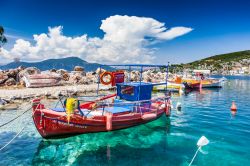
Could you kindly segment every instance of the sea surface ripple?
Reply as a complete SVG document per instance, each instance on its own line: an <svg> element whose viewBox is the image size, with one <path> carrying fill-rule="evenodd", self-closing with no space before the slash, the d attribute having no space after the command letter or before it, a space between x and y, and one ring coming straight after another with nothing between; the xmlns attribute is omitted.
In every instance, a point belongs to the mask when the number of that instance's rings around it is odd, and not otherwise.
<svg viewBox="0 0 250 166"><path fill-rule="evenodd" d="M23 125L26 125L24 131L8 146L4 150L0 151L0 165L33 165L38 166L49 165L53 166L70 165L140 165L148 166L153 165L161 166L170 165L185 166L189 164L197 148L196 144L199 138L203 135L207 137L210 141L208 145L202 148L202 152L199 152L193 164L201 166L228 166L249 165L250 161L250 94L250 77L229 77L223 88L210 90L194 91L181 96L173 95L173 105L175 106L177 102L181 102L182 106L182 111L172 110L172 114L169 119L164 116L157 120L147 124L127 129L112 132L100 133L86 134L63 139L46 140L41 138L34 126L30 112L21 118L5 127L0 128L0 148L17 134L21 129ZM0 125L8 121L23 110L0 111ZM236 114L231 114L230 107L233 99L235 100L238 110ZM162 95L160 93L154 95Z"/></svg>

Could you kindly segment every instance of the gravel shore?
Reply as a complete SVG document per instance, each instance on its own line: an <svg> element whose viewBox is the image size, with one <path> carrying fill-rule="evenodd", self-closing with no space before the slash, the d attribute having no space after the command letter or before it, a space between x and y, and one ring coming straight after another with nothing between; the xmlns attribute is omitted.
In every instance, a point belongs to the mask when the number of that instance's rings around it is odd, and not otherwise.
<svg viewBox="0 0 250 166"><path fill-rule="evenodd" d="M5 99L22 99L31 98L37 96L51 96L57 98L57 97L60 92L62 93L73 92L80 93L95 92L97 88L97 84L91 84L89 85L71 85L57 86L51 87L35 88L31 88L13 89L0 89L0 98ZM107 90L111 87L109 86L100 85L100 90Z"/></svg>

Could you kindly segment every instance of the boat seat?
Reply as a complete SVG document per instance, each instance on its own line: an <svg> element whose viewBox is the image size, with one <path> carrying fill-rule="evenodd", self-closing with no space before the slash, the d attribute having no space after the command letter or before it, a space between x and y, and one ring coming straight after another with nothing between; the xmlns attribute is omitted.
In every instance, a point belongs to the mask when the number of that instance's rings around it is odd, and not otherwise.
<svg viewBox="0 0 250 166"><path fill-rule="evenodd" d="M85 116L87 115L87 117L100 116L104 115L105 114L105 110L103 114L103 111L97 110L98 111L94 110L92 111L85 109L81 109Z"/></svg>
<svg viewBox="0 0 250 166"><path fill-rule="evenodd" d="M51 110L58 112L65 112L65 108L51 108Z"/></svg>
<svg viewBox="0 0 250 166"><path fill-rule="evenodd" d="M113 107L105 107L104 110L110 112L114 114L116 113L127 112L131 111L131 109L124 107L119 107L115 106ZM103 108L99 109L97 109L101 111L102 109Z"/></svg>
<svg viewBox="0 0 250 166"><path fill-rule="evenodd" d="M119 99L115 99L114 102L114 107L118 107L127 108L125 109L133 110L135 104L129 103L123 103L124 101Z"/></svg>

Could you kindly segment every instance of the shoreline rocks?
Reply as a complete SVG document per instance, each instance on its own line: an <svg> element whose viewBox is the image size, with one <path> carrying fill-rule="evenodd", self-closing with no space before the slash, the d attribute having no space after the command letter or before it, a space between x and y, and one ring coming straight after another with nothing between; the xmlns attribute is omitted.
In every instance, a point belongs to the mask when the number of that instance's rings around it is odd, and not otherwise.
<svg viewBox="0 0 250 166"><path fill-rule="evenodd" d="M3 73L0 73L0 84L6 83L5 82L8 78L8 76Z"/></svg>
<svg viewBox="0 0 250 166"><path fill-rule="evenodd" d="M0 86L5 86L10 87L14 85L22 86L31 88L38 87L46 87L62 85L89 85L95 83L97 83L98 79L98 73L106 72L104 71L106 70L98 68L95 72L85 72L84 68L80 66L75 66L73 71L67 71L63 69L52 69L49 71L41 71L35 67L31 67L25 68L21 66L16 69L12 69L0 72ZM148 82L158 82L165 81L166 77L166 73L164 72L149 70L145 70L142 75L143 81ZM133 70L130 74L125 70L125 81L140 81L140 72L137 70Z"/></svg>
<svg viewBox="0 0 250 166"><path fill-rule="evenodd" d="M5 81L5 85L8 86L16 85L17 83L15 79L14 78L10 78Z"/></svg>
<svg viewBox="0 0 250 166"><path fill-rule="evenodd" d="M80 66L76 66L73 71L70 72L63 69L52 69L49 71L41 71L34 67L25 68L21 66L18 68L4 71L0 71L0 98L1 98L7 101L29 100L35 97L44 97L50 99L58 99L60 93L65 96L70 93L83 94L89 93L96 92L99 73L105 72L104 68L101 71L99 67L95 72L85 72L84 68ZM166 73L158 71L158 72L151 70L145 70L142 75L143 81L148 82L158 82L165 81L166 77ZM140 71L131 71L130 75L126 70L125 73L125 81L140 81ZM110 86L100 85L100 90L104 91L111 90L115 90Z"/></svg>

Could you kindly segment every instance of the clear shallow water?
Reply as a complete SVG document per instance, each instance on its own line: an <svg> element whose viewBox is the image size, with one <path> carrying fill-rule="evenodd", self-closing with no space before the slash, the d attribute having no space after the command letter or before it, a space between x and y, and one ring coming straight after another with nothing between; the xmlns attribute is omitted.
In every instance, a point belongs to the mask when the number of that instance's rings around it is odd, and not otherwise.
<svg viewBox="0 0 250 166"><path fill-rule="evenodd" d="M27 126L20 136L10 144L7 148L0 152L0 165L105 165L188 165L192 158L196 150L196 144L199 138L204 135L210 140L210 144L203 148L205 154L199 153L193 164L196 165L211 165L215 166L232 165L249 165L250 159L250 93L250 77L237 77L230 78L223 88L219 90L204 90L201 92L194 92L181 96L174 96L173 99L174 106L178 100L181 102L183 107L181 112L173 111L170 120L164 116L158 120L147 124L123 130L105 133L98 133L81 135L64 139L50 140L43 140L37 132L29 115L28 114L17 121L4 128L0 128L0 138L1 142L0 147L8 141L22 128L21 124L25 123ZM0 124L14 116L12 111L5 111L0 113ZM231 115L230 108L232 100L235 100L238 107L238 111L236 115Z"/></svg>

